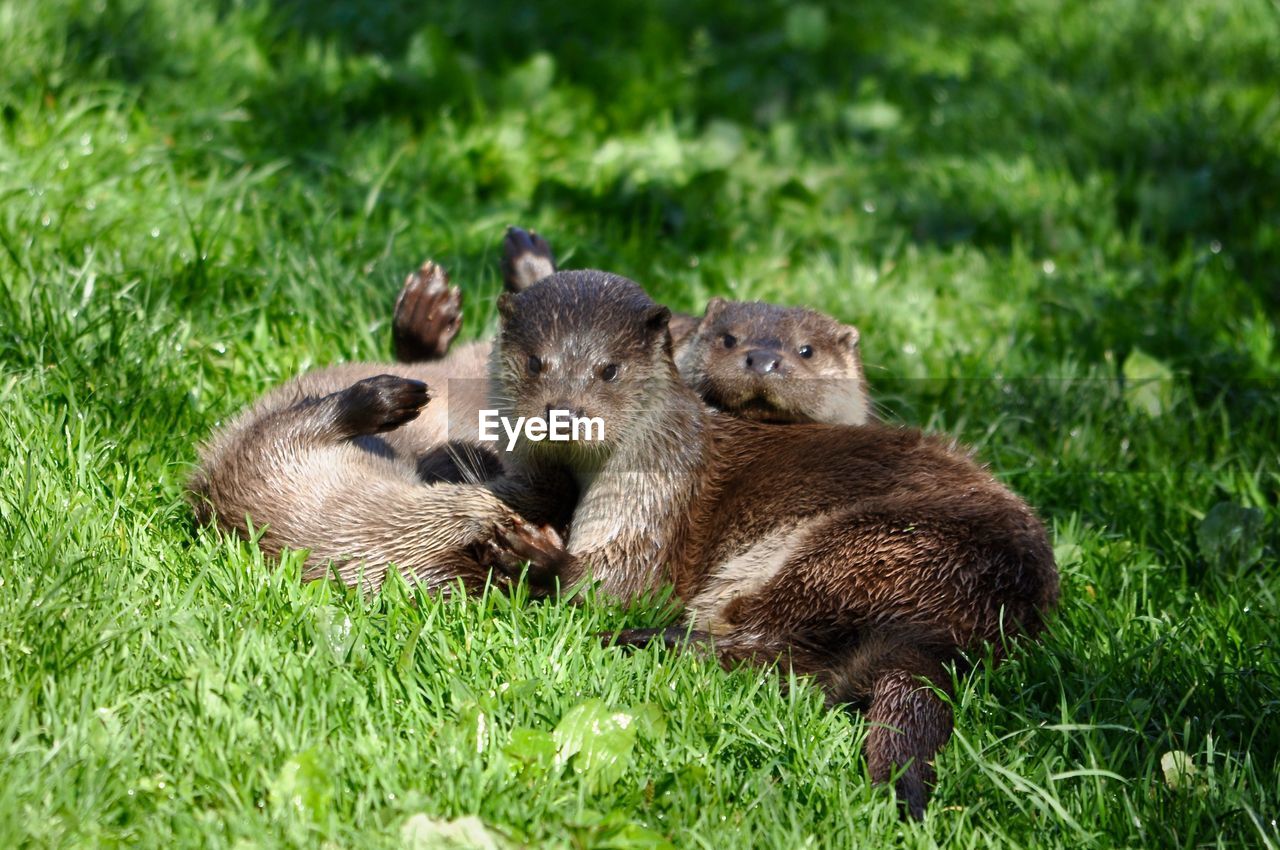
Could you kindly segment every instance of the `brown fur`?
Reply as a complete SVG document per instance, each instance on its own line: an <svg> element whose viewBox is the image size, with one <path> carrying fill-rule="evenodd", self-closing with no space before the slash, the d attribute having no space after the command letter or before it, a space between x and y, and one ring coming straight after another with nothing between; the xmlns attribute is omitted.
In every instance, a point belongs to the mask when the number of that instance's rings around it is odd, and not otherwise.
<svg viewBox="0 0 1280 850"><path fill-rule="evenodd" d="M713 297L701 318L674 312L669 325L678 370L686 382L715 408L750 418L780 422L825 422L829 424L863 424L872 417L859 347L860 335L857 328L810 309L785 307L759 302L735 302ZM504 237L502 269L505 289L517 294L557 270L549 243L536 233L511 226Z"/></svg>
<svg viewBox="0 0 1280 850"><path fill-rule="evenodd" d="M1014 634L1036 634L1058 595L1057 572L1044 528L1030 509L962 451L912 429L878 426L772 425L709 412L677 377L665 312L629 280L598 272L561 272L499 302L504 324L493 357L494 379L508 416L541 413L550 403L605 417L606 442L586 447L521 441L514 463L531 472L562 465L577 477L581 491L561 569L570 582L591 576L605 593L630 600L669 581L689 607L689 624L714 636L716 652L725 663L786 661L820 681L833 701L863 705L876 727L866 741L872 779L883 783L899 770L898 797L913 815L922 814L932 776L931 757L950 735L951 713L931 688L949 685L943 666L960 652ZM603 381L602 368L617 365L618 379ZM527 367L532 356L543 366L535 374Z"/></svg>
<svg viewBox="0 0 1280 850"><path fill-rule="evenodd" d="M676 362L683 379L713 407L762 421L789 422L820 422L850 425L865 424L871 416L859 348L860 334L856 328L810 309L785 307L761 302L733 302L714 297L708 303L703 317L676 347Z"/></svg>
<svg viewBox="0 0 1280 850"><path fill-rule="evenodd" d="M571 504L572 494L551 499L535 497L529 482L495 474L496 458L482 455L474 440L444 441L449 401L448 364L420 365L352 364L310 372L271 392L221 430L201 451L200 468L189 484L198 518L248 538L252 528L262 529L261 548L272 555L286 548L308 549L307 577L322 576L330 564L341 580L376 588L390 564L432 589L447 589L460 579L469 591L483 588L496 561L482 554L499 529L506 540L542 536L520 513L540 523L555 520L555 503ZM455 383L454 410L478 408L485 399L475 397L475 383ZM474 347L461 349L452 358L465 365L482 352ZM439 395L428 405L428 384Z"/></svg>

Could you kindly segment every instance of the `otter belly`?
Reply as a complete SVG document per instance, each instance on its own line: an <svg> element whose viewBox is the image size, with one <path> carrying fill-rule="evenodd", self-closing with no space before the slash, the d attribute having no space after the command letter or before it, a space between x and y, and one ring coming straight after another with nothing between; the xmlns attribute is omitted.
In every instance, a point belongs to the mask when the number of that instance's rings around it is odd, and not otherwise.
<svg viewBox="0 0 1280 850"><path fill-rule="evenodd" d="M702 588L687 605L687 620L692 627L715 634L723 631L726 626L723 615L727 607L737 598L758 592L791 561L793 554L809 537L815 527L826 521L827 515L805 518L794 525L777 528L757 539L717 565L709 571L709 577Z"/></svg>

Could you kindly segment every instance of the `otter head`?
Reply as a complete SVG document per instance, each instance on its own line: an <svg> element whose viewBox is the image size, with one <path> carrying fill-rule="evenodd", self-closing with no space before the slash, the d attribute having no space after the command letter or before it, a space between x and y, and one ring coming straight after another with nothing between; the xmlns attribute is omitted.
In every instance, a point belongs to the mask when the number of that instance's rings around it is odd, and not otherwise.
<svg viewBox="0 0 1280 850"><path fill-rule="evenodd" d="M502 324L495 349L494 386L507 418L520 417L581 425L570 440L537 439L526 429L515 450L526 457L541 457L572 466L590 466L604 461L627 443L629 435L644 424L678 380L672 361L668 309L655 303L636 283L621 277L598 271L571 271L554 273L518 293L501 295L498 303Z"/></svg>
<svg viewBox="0 0 1280 850"><path fill-rule="evenodd" d="M682 349L679 365L681 375L710 405L731 413L764 421L861 425L870 417L859 347L859 330L818 312L801 308L787 308L759 302L733 302L713 297L691 340Z"/></svg>

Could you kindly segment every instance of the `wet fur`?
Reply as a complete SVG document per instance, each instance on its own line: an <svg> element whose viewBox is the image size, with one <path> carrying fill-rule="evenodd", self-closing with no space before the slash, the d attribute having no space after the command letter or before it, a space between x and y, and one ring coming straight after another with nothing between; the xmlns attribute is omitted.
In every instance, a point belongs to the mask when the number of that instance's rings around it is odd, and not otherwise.
<svg viewBox="0 0 1280 850"><path fill-rule="evenodd" d="M1029 507L951 443L903 427L757 423L709 411L675 373L670 335L653 324L658 307L632 282L600 272L561 272L502 302L503 325L493 363L509 415L526 415L557 394L606 418L606 432L615 435L589 469L577 468L575 456L545 443L520 443L516 462L530 468L559 463L572 467L581 488L562 571L568 581L594 578L604 593L631 600L668 582L690 603L689 625L713 636L722 663L786 663L821 682L832 702L862 706L876 726L866 739L869 770L877 783L892 779L906 811L921 816L933 778L931 760L951 734L951 713L935 690L950 686L944 665L984 642L1041 631L1044 614L1057 603L1058 578L1046 532ZM610 389L605 404L590 374L605 359L626 363L634 380L623 389ZM532 379L522 368L529 354L560 358L561 373ZM754 548L770 574L762 578L743 568ZM611 344L590 350L581 343L592 335Z"/></svg>
<svg viewBox="0 0 1280 850"><path fill-rule="evenodd" d="M491 568L477 559L471 548L493 539L495 527L519 523L522 510L540 522L550 520L525 483L494 475L498 463L471 437L451 442L447 411L475 410L484 403L483 384L447 381L453 366L469 370L486 361L483 348L465 347L440 364L352 364L310 372L273 391L221 429L201 451L199 468L189 485L198 518L245 537L260 529L262 550L274 555L286 548L308 550L306 577L318 577L330 569L344 582L378 587L391 564L429 588L446 590L460 580L468 590L480 590L490 578ZM426 384L421 398L407 400L388 417L380 396L402 393L412 381ZM426 386L435 397L427 402Z"/></svg>
<svg viewBox="0 0 1280 850"><path fill-rule="evenodd" d="M868 390L861 359L859 330L814 310L755 302L741 302L712 297L701 317L673 312L668 328L672 339L674 359L681 377L713 407L742 416L777 422L824 422L830 424L863 424L871 418ZM524 290L557 271L549 243L536 233L511 226L504 239L502 268L505 290L514 294ZM768 351L779 367L762 376L745 367L744 358L753 352ZM737 341L730 350L722 344L727 334ZM798 353L806 345L812 350L809 359Z"/></svg>

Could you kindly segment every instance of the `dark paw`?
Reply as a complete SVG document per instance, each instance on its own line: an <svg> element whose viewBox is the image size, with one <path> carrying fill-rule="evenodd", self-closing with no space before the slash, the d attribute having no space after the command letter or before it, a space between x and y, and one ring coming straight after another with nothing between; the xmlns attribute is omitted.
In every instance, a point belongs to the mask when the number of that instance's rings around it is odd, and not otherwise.
<svg viewBox="0 0 1280 850"><path fill-rule="evenodd" d="M519 292L556 271L555 261L548 243L535 232L512 226L507 229L503 242L501 266L504 286L508 292Z"/></svg>
<svg viewBox="0 0 1280 850"><path fill-rule="evenodd" d="M478 547L477 560L484 565L496 568L513 577L517 576L527 562L530 581L536 584L548 584L553 581L570 557L558 532L552 526L537 526L517 516L512 516L507 523L495 527L492 538Z"/></svg>
<svg viewBox="0 0 1280 850"><path fill-rule="evenodd" d="M392 375L380 375L357 382L342 392L340 415L347 429L354 435L376 434L392 430L416 418L430 399L428 387L423 382Z"/></svg>
<svg viewBox="0 0 1280 850"><path fill-rule="evenodd" d="M462 312L462 294L458 287L449 285L449 279L443 268L428 259L414 272L408 276L395 304L393 324L393 335L396 357L401 362L417 362L438 359L445 354L460 328Z"/></svg>
<svg viewBox="0 0 1280 850"><path fill-rule="evenodd" d="M711 635L707 632L696 630L689 630L684 627L667 627L665 628L640 628L624 629L614 633L599 633L600 641L607 646L617 646L632 649L645 647L659 642L669 649L685 649L707 644L711 641Z"/></svg>

